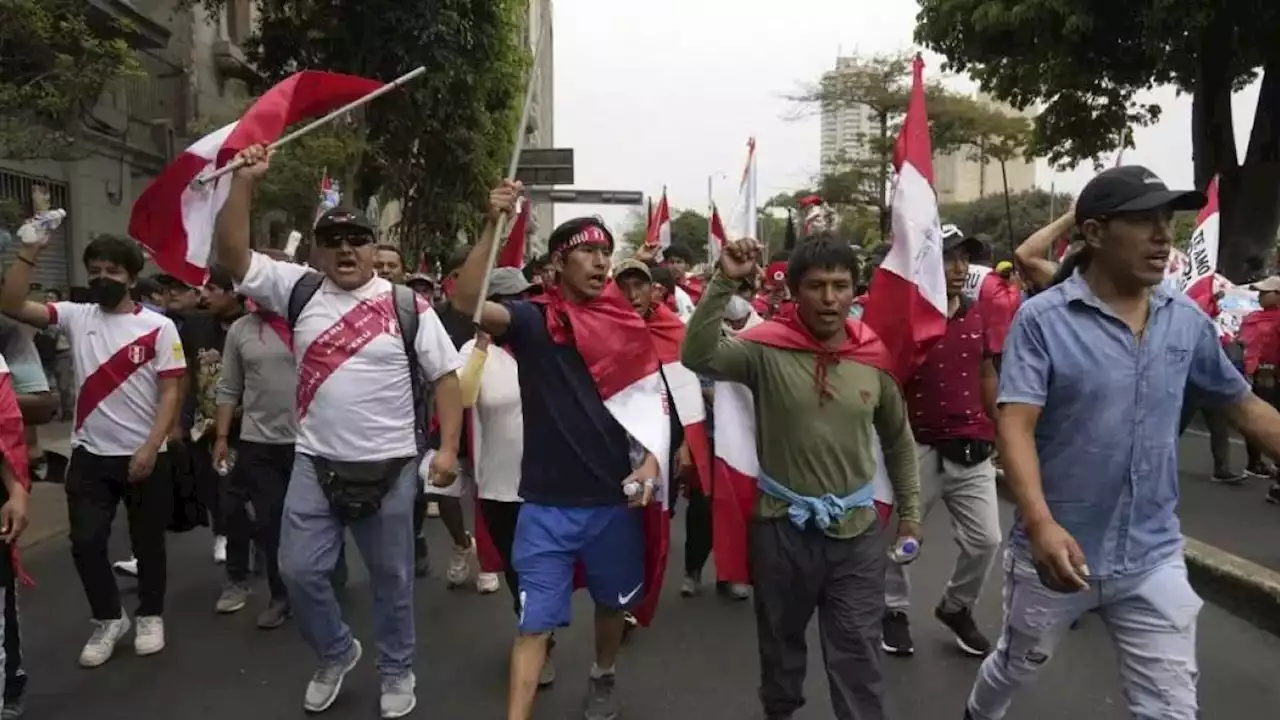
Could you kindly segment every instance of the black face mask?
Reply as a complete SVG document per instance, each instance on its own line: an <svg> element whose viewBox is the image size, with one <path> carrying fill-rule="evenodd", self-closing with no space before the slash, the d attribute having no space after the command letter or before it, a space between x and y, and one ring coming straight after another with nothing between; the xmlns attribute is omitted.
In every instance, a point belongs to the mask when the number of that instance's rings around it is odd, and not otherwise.
<svg viewBox="0 0 1280 720"><path fill-rule="evenodd" d="M107 309L116 308L128 293L128 288L124 282L105 277L96 277L89 280L88 287L90 300Z"/></svg>

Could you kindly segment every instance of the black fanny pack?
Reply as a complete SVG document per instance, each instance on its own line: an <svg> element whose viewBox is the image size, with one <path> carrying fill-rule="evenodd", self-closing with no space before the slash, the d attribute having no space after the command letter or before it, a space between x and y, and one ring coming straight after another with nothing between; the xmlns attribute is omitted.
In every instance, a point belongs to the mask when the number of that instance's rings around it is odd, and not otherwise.
<svg viewBox="0 0 1280 720"><path fill-rule="evenodd" d="M379 512L383 499L394 485L403 469L414 458L396 458L370 462L336 461L314 456L313 460L319 485L326 497L334 514L344 523L361 520L374 516Z"/></svg>
<svg viewBox="0 0 1280 720"><path fill-rule="evenodd" d="M934 446L939 454L939 466L944 459L965 467L973 467L987 460L994 454L995 444L987 441L964 439L952 439L938 442Z"/></svg>

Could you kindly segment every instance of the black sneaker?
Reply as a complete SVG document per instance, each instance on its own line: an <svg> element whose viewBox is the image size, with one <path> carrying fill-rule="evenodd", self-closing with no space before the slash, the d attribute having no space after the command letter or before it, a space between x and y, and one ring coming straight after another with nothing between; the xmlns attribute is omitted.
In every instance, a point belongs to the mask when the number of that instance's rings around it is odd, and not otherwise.
<svg viewBox="0 0 1280 720"><path fill-rule="evenodd" d="M619 717L620 709L614 693L616 678L613 673L596 678L590 678L588 691L583 716L584 720L615 720Z"/></svg>
<svg viewBox="0 0 1280 720"><path fill-rule="evenodd" d="M935 610L935 617L945 625L956 635L957 645L963 652L976 657L983 657L991 652L991 643L977 628L969 608L964 608L954 611L945 611L944 606L941 602Z"/></svg>
<svg viewBox="0 0 1280 720"><path fill-rule="evenodd" d="M1280 484L1275 484L1269 489L1265 499L1268 502L1273 504L1280 505Z"/></svg>
<svg viewBox="0 0 1280 720"><path fill-rule="evenodd" d="M909 619L905 612L898 610L890 610L885 613L882 623L882 648L886 653L897 656L911 656L914 652L914 646L910 631Z"/></svg>
<svg viewBox="0 0 1280 720"><path fill-rule="evenodd" d="M1252 478L1271 478L1276 470L1264 463L1256 463L1247 466L1245 472L1246 476Z"/></svg>
<svg viewBox="0 0 1280 720"><path fill-rule="evenodd" d="M1242 483L1247 479L1247 475L1243 473L1238 473L1228 472L1226 473L1214 473L1211 477L1211 481L1218 484L1235 485Z"/></svg>

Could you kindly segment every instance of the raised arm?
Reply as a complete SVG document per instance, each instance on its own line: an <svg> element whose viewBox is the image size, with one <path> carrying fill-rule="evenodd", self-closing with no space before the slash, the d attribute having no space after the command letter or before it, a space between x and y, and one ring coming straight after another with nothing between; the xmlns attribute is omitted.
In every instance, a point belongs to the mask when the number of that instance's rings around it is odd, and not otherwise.
<svg viewBox="0 0 1280 720"><path fill-rule="evenodd" d="M681 362L693 372L743 384L752 387L754 375L753 369L759 357L759 346L728 337L722 332L724 311L740 284L755 272L759 247L755 240L746 239L727 243L721 255L720 267L706 287L702 297L689 321L681 351Z"/></svg>
<svg viewBox="0 0 1280 720"><path fill-rule="evenodd" d="M241 281L249 270L252 254L251 248L250 215L253 191L257 183L266 173L269 167L268 153L263 145L255 145L241 151L236 157L246 163L243 167L234 172L229 181L230 186L226 200L217 217L215 228L217 255L220 263L227 268L237 283Z"/></svg>
<svg viewBox="0 0 1280 720"><path fill-rule="evenodd" d="M485 276L491 269L488 265L492 244L496 241L497 223L502 214L514 211L521 187L519 183L505 182L491 192L487 220L479 239L471 251L459 272L450 301L454 308L470 317L474 315L477 307L484 303L479 328L495 337L501 337L506 331L510 323L510 315L506 308L496 303L487 301L480 296Z"/></svg>
<svg viewBox="0 0 1280 720"><path fill-rule="evenodd" d="M46 233L39 243L31 245L23 244L6 270L0 292L0 311L24 323L42 329L50 326L51 318L47 305L27 300L33 272L38 263L39 256L48 243L50 238Z"/></svg>
<svg viewBox="0 0 1280 720"><path fill-rule="evenodd" d="M1023 276L1037 288L1042 288L1048 285L1058 270L1059 264L1055 259L1048 259L1048 254L1058 239L1071 230L1075 223L1074 205L1067 213L1035 232L1016 248L1014 255L1019 269Z"/></svg>

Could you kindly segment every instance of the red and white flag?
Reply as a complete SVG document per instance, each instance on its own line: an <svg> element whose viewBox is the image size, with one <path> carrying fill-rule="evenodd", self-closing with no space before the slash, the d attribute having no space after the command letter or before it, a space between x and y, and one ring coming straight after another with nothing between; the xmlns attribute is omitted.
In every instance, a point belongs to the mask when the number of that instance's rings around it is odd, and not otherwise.
<svg viewBox="0 0 1280 720"><path fill-rule="evenodd" d="M757 480L760 470L757 443L756 408L752 392L743 384L720 381L714 387L714 477L711 490L713 550L718 582L750 584L747 529L754 515L758 493ZM821 357L828 352L805 328L794 312L786 312L738 334L738 340L785 350L812 353L815 363L827 362ZM833 352L840 362L852 361L890 372L890 359L883 345L869 327L855 320L846 320L846 342ZM893 506L893 491L887 475L880 445L877 439L874 443L876 470L872 480L876 507L882 521L887 520Z"/></svg>
<svg viewBox="0 0 1280 720"><path fill-rule="evenodd" d="M1183 268L1181 284L1188 296L1203 307L1208 305L1214 293L1214 278L1217 269L1219 249L1220 229L1219 194L1219 179L1216 175L1211 181L1206 191L1207 202L1200 212L1188 248L1188 261Z"/></svg>
<svg viewBox="0 0 1280 720"><path fill-rule="evenodd" d="M203 285L207 277L216 218L226 199L232 178L227 175L203 186L194 184L196 177L225 165L241 150L255 144L269 144L279 139L287 127L302 120L322 115L382 88L384 83L355 76L319 71L303 71L290 76L263 94L240 119L202 138L188 148L163 170L142 193L133 207L128 231L151 255L158 266L167 273L193 286Z"/></svg>
<svg viewBox="0 0 1280 720"><path fill-rule="evenodd" d="M918 55L913 64L913 86L905 120L895 148L896 181L892 201L891 247L882 264L874 273L862 318L878 335L892 357L893 375L903 381L912 377L933 342L945 335L947 320L947 296L937 198L933 186L932 153L923 82L923 61Z"/></svg>
<svg viewBox="0 0 1280 720"><path fill-rule="evenodd" d="M704 492L708 491L711 479L711 446L706 427L706 408L701 385L697 376L679 361L680 347L685 337L685 324L677 314L665 306L659 304L653 311L646 321L654 343L670 395L671 403L685 433L685 440L693 460L698 482Z"/></svg>
<svg viewBox="0 0 1280 720"><path fill-rule="evenodd" d="M729 217L727 228L728 236L732 239L753 238L758 240L758 216L756 157L756 139L753 137L748 139L748 155L741 178L738 196Z"/></svg>
<svg viewBox="0 0 1280 720"><path fill-rule="evenodd" d="M671 220L666 188L664 187L662 196L658 206L653 213L647 231L646 246L664 249L671 245Z"/></svg>
<svg viewBox="0 0 1280 720"><path fill-rule="evenodd" d="M511 225L507 238L498 255L496 267L507 267L520 268L524 267L526 241L529 219L531 211L531 201L528 197L519 199L520 206L515 220Z"/></svg>
<svg viewBox="0 0 1280 720"><path fill-rule="evenodd" d="M20 486L29 491L31 484L29 469L29 456L24 423L17 396L13 388L9 368L3 357L0 355L0 458L7 466ZM11 542L9 546L10 557L16 577L25 585L33 584L18 560L18 542Z"/></svg>
<svg viewBox="0 0 1280 720"><path fill-rule="evenodd" d="M708 226L708 266L713 268L718 261L720 253L727 241L725 229L716 205L712 202L710 210L710 216Z"/></svg>

